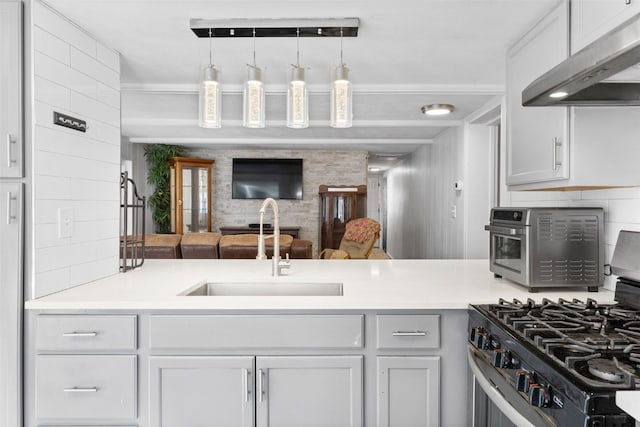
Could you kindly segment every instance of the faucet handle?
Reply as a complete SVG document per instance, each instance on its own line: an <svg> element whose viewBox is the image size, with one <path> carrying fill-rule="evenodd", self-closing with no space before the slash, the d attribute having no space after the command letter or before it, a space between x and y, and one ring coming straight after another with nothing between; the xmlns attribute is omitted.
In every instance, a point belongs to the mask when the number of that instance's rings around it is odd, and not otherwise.
<svg viewBox="0 0 640 427"><path fill-rule="evenodd" d="M281 272L285 269L289 270L291 267L291 262L289 258L289 254L287 252L285 255L286 258L284 260L280 259L278 263L278 271Z"/></svg>

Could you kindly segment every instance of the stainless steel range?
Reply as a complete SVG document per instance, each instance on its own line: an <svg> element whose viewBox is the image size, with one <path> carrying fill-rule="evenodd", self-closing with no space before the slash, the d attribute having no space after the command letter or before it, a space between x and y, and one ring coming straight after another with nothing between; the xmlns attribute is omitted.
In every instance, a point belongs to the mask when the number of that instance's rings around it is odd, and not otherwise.
<svg viewBox="0 0 640 427"><path fill-rule="evenodd" d="M632 390L640 388L640 281L619 276L615 298L618 304L599 304L594 300L572 300L512 301L500 300L495 304L471 306L469 318L469 362L479 388L475 404L476 420L487 420L497 416L486 413L494 412L505 420L501 425L583 427L632 427L636 425L633 419L615 405L615 393L619 390ZM612 263L614 275L624 271L640 279L640 233L621 232Z"/></svg>

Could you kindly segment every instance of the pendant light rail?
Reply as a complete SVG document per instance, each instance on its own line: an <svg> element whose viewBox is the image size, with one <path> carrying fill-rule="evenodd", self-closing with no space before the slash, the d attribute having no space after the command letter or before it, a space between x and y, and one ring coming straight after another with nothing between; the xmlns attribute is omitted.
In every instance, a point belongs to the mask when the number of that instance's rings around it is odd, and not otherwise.
<svg viewBox="0 0 640 427"><path fill-rule="evenodd" d="M360 22L358 18L328 18L326 19L227 19L223 20L191 19L190 24L191 29L197 37L202 38L210 37L210 30L212 36L217 38L222 37L232 38L243 37L254 37L254 29L256 37L357 37Z"/></svg>

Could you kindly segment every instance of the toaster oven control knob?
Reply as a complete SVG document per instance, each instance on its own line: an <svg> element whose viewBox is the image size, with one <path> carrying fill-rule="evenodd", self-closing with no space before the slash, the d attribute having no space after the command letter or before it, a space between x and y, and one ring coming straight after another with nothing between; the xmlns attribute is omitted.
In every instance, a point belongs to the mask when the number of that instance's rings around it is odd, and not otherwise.
<svg viewBox="0 0 640 427"><path fill-rule="evenodd" d="M529 403L534 406L541 407L545 407L549 406L549 395L544 386L540 384L531 384L528 393Z"/></svg>
<svg viewBox="0 0 640 427"><path fill-rule="evenodd" d="M518 369L515 374L515 379L517 391L526 393L529 391L530 385L534 383L532 376L533 374L523 369Z"/></svg>
<svg viewBox="0 0 640 427"><path fill-rule="evenodd" d="M509 357L506 350L502 349L494 349L493 352L492 365L498 368L504 368L508 367L509 361Z"/></svg>

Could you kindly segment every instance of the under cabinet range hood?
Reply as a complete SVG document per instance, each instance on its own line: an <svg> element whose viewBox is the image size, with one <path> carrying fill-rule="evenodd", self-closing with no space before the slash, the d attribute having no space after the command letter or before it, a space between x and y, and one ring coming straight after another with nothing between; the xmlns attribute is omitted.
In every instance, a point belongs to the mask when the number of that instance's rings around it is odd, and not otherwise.
<svg viewBox="0 0 640 427"><path fill-rule="evenodd" d="M534 81L522 91L522 106L541 106L564 105L589 106L640 106L640 13L633 17L573 55Z"/></svg>

